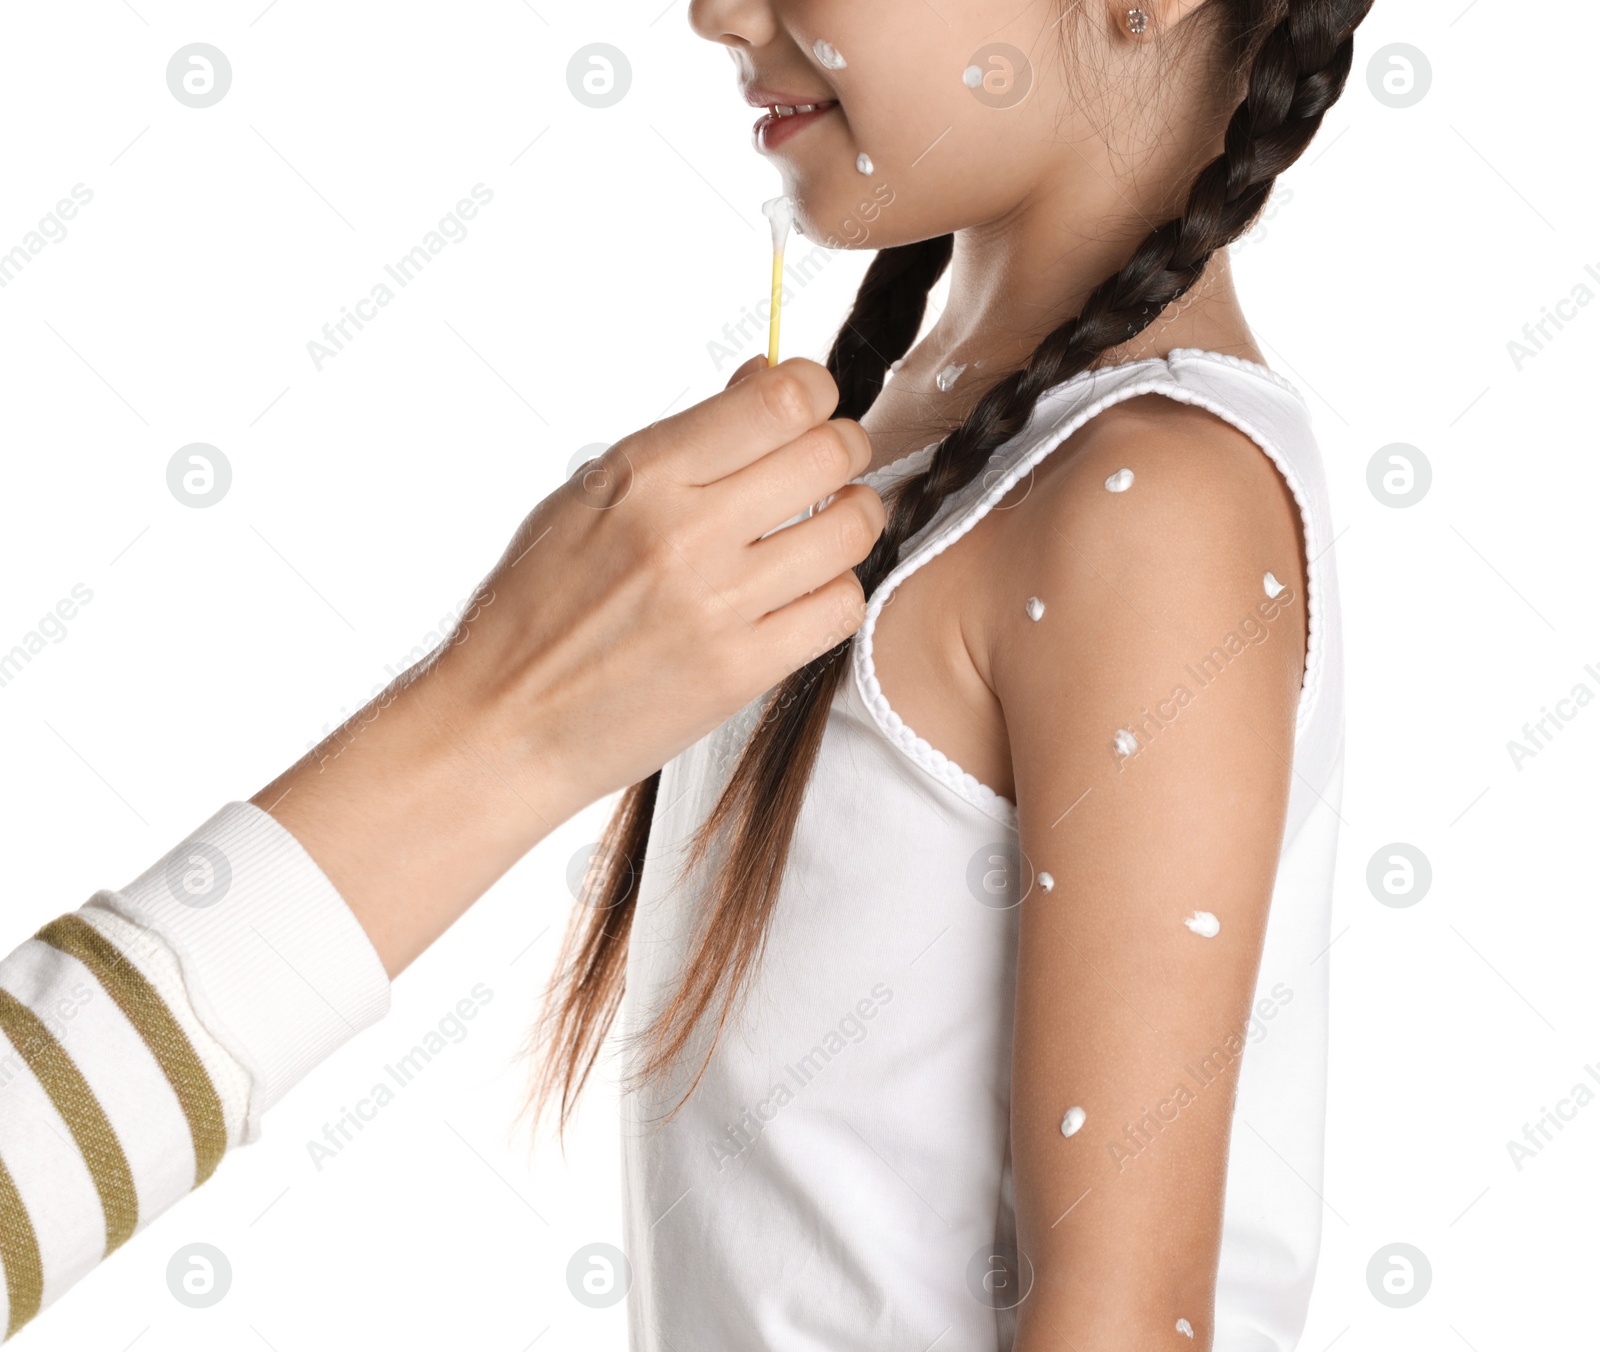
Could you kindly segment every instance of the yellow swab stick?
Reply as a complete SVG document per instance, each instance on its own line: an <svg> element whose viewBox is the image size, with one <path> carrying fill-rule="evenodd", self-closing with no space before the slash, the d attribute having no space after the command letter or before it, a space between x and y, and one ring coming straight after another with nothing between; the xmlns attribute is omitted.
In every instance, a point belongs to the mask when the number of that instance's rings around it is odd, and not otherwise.
<svg viewBox="0 0 1600 1352"><path fill-rule="evenodd" d="M769 367L776 365L778 360L782 287L783 252L780 247L773 255L769 331L769 342L767 362Z"/></svg>
<svg viewBox="0 0 1600 1352"><path fill-rule="evenodd" d="M771 224L773 248L769 328L768 367L775 366L778 361L784 245L793 220L794 201L786 195L773 198L762 204L762 210Z"/></svg>

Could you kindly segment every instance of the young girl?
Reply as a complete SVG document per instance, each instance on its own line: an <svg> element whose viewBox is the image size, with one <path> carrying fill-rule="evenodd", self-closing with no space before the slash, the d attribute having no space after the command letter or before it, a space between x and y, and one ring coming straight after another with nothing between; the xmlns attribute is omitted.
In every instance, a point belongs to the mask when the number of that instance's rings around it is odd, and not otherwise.
<svg viewBox="0 0 1600 1352"><path fill-rule="evenodd" d="M1324 476L1301 396L1265 366L1234 294L1225 246L1248 228L1343 88L1366 0L1151 0L1139 7L1080 0L693 0L692 26L726 48L806 237L878 249L826 363L841 392L837 413L871 435L869 484L885 494L889 525L860 573L869 602L864 626L628 792L615 815L546 1009L537 1099L568 1116L620 1007L627 1076L623 1122L632 1338L636 1349L1208 1348L1281 1352L1298 1342L1319 1240L1329 911L1342 765L1339 617ZM948 304L919 340L929 288L949 271Z"/></svg>

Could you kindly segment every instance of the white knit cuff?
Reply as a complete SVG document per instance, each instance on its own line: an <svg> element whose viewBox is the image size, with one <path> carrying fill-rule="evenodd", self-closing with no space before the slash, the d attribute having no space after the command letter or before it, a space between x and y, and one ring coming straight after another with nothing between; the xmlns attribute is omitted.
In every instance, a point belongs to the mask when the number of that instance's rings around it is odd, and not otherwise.
<svg viewBox="0 0 1600 1352"><path fill-rule="evenodd" d="M96 901L157 932L176 953L196 1015L253 1077L246 1140L258 1137L260 1116L316 1065L358 1032L382 1018L390 1006L390 980L367 935L339 893L294 836L266 812L247 802L230 802L125 889L97 894Z"/></svg>

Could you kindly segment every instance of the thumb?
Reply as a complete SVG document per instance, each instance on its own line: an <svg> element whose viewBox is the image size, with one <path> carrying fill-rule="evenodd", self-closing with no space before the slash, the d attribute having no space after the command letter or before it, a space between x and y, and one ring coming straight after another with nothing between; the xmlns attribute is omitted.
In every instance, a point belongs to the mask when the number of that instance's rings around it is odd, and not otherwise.
<svg viewBox="0 0 1600 1352"><path fill-rule="evenodd" d="M730 377L725 388L729 388L766 366L766 357L764 353L758 353L736 368Z"/></svg>

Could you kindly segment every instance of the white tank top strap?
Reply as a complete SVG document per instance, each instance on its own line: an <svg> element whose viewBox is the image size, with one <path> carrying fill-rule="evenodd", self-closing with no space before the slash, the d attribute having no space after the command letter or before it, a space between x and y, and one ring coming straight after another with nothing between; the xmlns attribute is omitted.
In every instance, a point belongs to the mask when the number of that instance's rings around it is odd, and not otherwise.
<svg viewBox="0 0 1600 1352"><path fill-rule="evenodd" d="M1342 729L1339 721L1315 719L1325 681L1323 652L1329 640L1326 626L1338 624L1336 581L1328 553L1332 540L1328 490L1305 399L1287 379L1259 364L1225 354L1198 349L1178 349L1165 356L1085 372L1043 395L1023 430L990 456L990 465L943 503L932 519L903 546L896 566L869 599L866 617L852 644L852 693L889 742L972 805L1007 825L1016 825L1015 805L948 759L904 723L882 691L873 663L873 636L878 616L904 579L960 540L1034 467L1099 413L1131 398L1153 393L1208 410L1254 441L1281 473L1299 509L1307 559L1307 658L1296 724L1296 746L1312 736L1330 752ZM859 478L880 491L927 468L936 442ZM1342 692L1336 691L1330 707L1340 708Z"/></svg>

